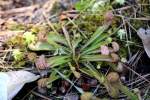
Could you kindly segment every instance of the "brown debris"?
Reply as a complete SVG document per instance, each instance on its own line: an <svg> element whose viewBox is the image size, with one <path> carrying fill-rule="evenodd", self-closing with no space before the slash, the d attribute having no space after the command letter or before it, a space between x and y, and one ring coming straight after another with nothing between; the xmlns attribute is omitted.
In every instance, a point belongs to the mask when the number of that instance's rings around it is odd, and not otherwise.
<svg viewBox="0 0 150 100"><path fill-rule="evenodd" d="M23 31L0 31L0 42L6 43L5 42L7 41L11 38L18 35L23 34Z"/></svg>
<svg viewBox="0 0 150 100"><path fill-rule="evenodd" d="M36 60L35 64L38 69L45 69L49 66L48 65L47 63L44 55L42 55Z"/></svg>
<svg viewBox="0 0 150 100"><path fill-rule="evenodd" d="M35 54L37 53L31 53L33 52L27 54L27 58L31 61L35 61L37 55Z"/></svg>
<svg viewBox="0 0 150 100"><path fill-rule="evenodd" d="M76 19L78 16L78 12L75 10L71 10L67 11L63 11L60 16L61 17L59 17L61 21L64 20L68 19L68 18L72 19Z"/></svg>
<svg viewBox="0 0 150 100"><path fill-rule="evenodd" d="M0 11L0 15L3 17L13 16L16 15L21 14L21 13L25 15L25 14L29 13L33 14L32 13L37 7L38 9L38 5L35 5L27 7L16 8L9 10L4 11Z"/></svg>

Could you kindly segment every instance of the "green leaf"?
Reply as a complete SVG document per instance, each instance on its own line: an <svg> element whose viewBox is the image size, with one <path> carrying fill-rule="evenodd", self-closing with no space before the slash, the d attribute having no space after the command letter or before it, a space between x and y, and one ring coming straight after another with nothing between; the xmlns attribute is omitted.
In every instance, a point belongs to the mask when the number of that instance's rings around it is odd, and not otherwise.
<svg viewBox="0 0 150 100"><path fill-rule="evenodd" d="M89 69L85 68L80 68L79 70L83 73L91 77L95 77L94 76Z"/></svg>
<svg viewBox="0 0 150 100"><path fill-rule="evenodd" d="M72 46L69 34L66 29L66 28L62 26L62 29L66 40L70 48L71 50L72 48Z"/></svg>
<svg viewBox="0 0 150 100"><path fill-rule="evenodd" d="M96 70L93 65L89 63L90 64L84 63L85 66L90 70L92 74L100 83L104 84L106 78L105 77L102 73Z"/></svg>
<svg viewBox="0 0 150 100"><path fill-rule="evenodd" d="M48 43L46 42L36 42L38 43L34 44L33 43L29 45L28 46L30 50L37 51L54 51L56 49Z"/></svg>
<svg viewBox="0 0 150 100"><path fill-rule="evenodd" d="M57 74L55 71L51 71L53 72L50 74L49 80L48 78L48 83L46 84L50 84L61 77L58 75Z"/></svg>
<svg viewBox="0 0 150 100"><path fill-rule="evenodd" d="M95 41L93 41L95 42L90 45L95 45L103 41L103 40L108 38L109 36L109 34L108 33L105 33L101 34L101 36Z"/></svg>
<svg viewBox="0 0 150 100"><path fill-rule="evenodd" d="M139 100L137 95L131 92L128 88L128 87L125 86L121 84L119 87L120 90L130 98L130 100Z"/></svg>
<svg viewBox="0 0 150 100"><path fill-rule="evenodd" d="M75 4L75 8L80 11L85 9L88 4L89 4L90 0L82 0L80 1Z"/></svg>
<svg viewBox="0 0 150 100"><path fill-rule="evenodd" d="M47 40L50 41L54 41L54 42L62 44L67 45L67 42L63 36L59 34L53 33L55 32L50 32L49 34L48 32Z"/></svg>
<svg viewBox="0 0 150 100"><path fill-rule="evenodd" d="M110 56L97 54L98 55L85 55L81 57L81 61L85 62L84 61L86 62L87 61L104 61L111 62L112 60L112 58Z"/></svg>
<svg viewBox="0 0 150 100"><path fill-rule="evenodd" d="M93 51L97 49L100 50L100 46L102 45L106 45L110 43L106 40L104 41L105 40L98 42L100 43L94 44L89 47L84 51L83 51L82 55L85 54L89 54L93 52Z"/></svg>
<svg viewBox="0 0 150 100"><path fill-rule="evenodd" d="M96 0L82 0L80 1L75 4L75 6L76 10L83 11L89 8L93 8L92 7Z"/></svg>
<svg viewBox="0 0 150 100"><path fill-rule="evenodd" d="M87 42L81 49L82 52L84 49L87 49L85 48L94 42L98 39L99 39L102 33L104 33L105 30L108 29L109 25L106 25L99 27L96 31Z"/></svg>
<svg viewBox="0 0 150 100"><path fill-rule="evenodd" d="M80 38L77 39L73 40L72 43L74 49L78 47L80 42L83 40Z"/></svg>
<svg viewBox="0 0 150 100"><path fill-rule="evenodd" d="M69 56L53 56L55 57L50 57L47 61L48 64L51 68L57 66L63 65L68 63L69 61L70 63L70 59L71 60Z"/></svg>

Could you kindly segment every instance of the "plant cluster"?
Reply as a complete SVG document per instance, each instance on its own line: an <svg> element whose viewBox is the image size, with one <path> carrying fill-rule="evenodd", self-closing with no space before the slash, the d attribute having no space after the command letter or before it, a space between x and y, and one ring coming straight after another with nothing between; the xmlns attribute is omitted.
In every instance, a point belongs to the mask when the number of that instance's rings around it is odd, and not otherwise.
<svg viewBox="0 0 150 100"><path fill-rule="evenodd" d="M16 36L15 39L20 38L14 43L19 45L18 47L14 47L13 56L15 61L19 62L20 61L25 60L26 62L30 61L34 63L38 69L45 69L50 70L50 74L46 81L47 81L46 85L50 88L52 86L53 82L61 78L63 78L71 84L81 93L83 93L82 89L74 85L70 80L72 74L78 79L85 74L98 80L100 84L102 84L107 89L108 93L111 97L118 98L120 91L128 96L132 100L136 100L138 99L135 93L131 92L128 87L124 86L120 79L119 75L117 71L117 65L121 62L120 58L118 54L120 48L119 45L112 36L118 30L116 27L116 20L113 15L112 11L112 7L110 3L119 3L120 5L124 4L125 0L116 0L113 2L100 1L98 2L95 0L82 0L75 4L75 10L71 10L61 13L59 22L46 25L36 26L32 25L27 28L28 31L23 33L20 37ZM122 28L118 33L119 38L122 39L124 38L125 32ZM36 58L36 52L43 52L49 54L46 56L41 55L37 60ZM110 68L109 73L101 71L101 68L106 68L104 67ZM13 39L8 42L14 44ZM20 45L26 46L23 48L17 49L22 46ZM49 25L51 27L45 27Z"/></svg>

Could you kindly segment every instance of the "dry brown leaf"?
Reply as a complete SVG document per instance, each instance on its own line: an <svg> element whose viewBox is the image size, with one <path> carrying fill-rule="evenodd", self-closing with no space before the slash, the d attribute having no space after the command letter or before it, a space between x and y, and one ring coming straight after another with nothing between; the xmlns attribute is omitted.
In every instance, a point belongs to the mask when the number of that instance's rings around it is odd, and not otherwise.
<svg viewBox="0 0 150 100"><path fill-rule="evenodd" d="M45 69L49 66L48 65L47 63L44 55L42 55L36 60L35 64L38 69Z"/></svg>

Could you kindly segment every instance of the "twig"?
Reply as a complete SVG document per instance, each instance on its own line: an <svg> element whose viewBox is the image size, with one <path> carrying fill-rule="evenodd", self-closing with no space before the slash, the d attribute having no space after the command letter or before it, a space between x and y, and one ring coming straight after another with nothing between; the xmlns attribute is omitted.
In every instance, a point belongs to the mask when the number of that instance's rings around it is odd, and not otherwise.
<svg viewBox="0 0 150 100"><path fill-rule="evenodd" d="M123 7L118 9L114 9L113 11L124 10L126 10L133 7L131 6L125 6L127 7Z"/></svg>
<svg viewBox="0 0 150 100"><path fill-rule="evenodd" d="M53 100L45 96L34 91L31 91L31 93L35 95L44 99L45 100Z"/></svg>
<svg viewBox="0 0 150 100"><path fill-rule="evenodd" d="M146 96L148 93L150 89L150 86L149 86L146 91L144 95L143 100L146 100Z"/></svg>
<svg viewBox="0 0 150 100"><path fill-rule="evenodd" d="M112 11L117 11L130 9L131 8L135 6L138 6L136 5L132 5L134 6L126 6L121 8L115 9ZM139 7L140 6L149 6L150 4L138 4Z"/></svg>
<svg viewBox="0 0 150 100"><path fill-rule="evenodd" d="M144 17L134 18L128 18L127 16L127 19L132 20L138 20L145 21L149 21L150 20L150 16L149 18Z"/></svg>
<svg viewBox="0 0 150 100"><path fill-rule="evenodd" d="M48 18L45 11L44 13L43 11L43 16L45 19L47 23L50 27L50 29L51 27L53 31L57 34L59 34L56 29L55 29L53 25Z"/></svg>
<svg viewBox="0 0 150 100"><path fill-rule="evenodd" d="M5 11L0 11L0 15L5 16L12 15L13 13L13 15L18 13L22 13L30 11L32 11L36 8L38 8L38 5L32 5L34 6L25 7L17 8Z"/></svg>
<svg viewBox="0 0 150 100"><path fill-rule="evenodd" d="M121 15L115 14L116 17L119 17L130 20L138 20L145 21L149 21L150 19L149 15L147 18L145 17L134 18L128 17Z"/></svg>
<svg viewBox="0 0 150 100"><path fill-rule="evenodd" d="M136 78L138 79L135 79L129 82L127 82L125 83L129 85L128 86L135 84L143 80L140 78ZM145 78L150 76L150 74L146 74L148 75L143 75L144 78L145 76Z"/></svg>
<svg viewBox="0 0 150 100"><path fill-rule="evenodd" d="M150 84L150 81L146 79L146 78L142 76L132 69L126 65L127 64L122 63L124 67L131 71L138 76L143 79Z"/></svg>

